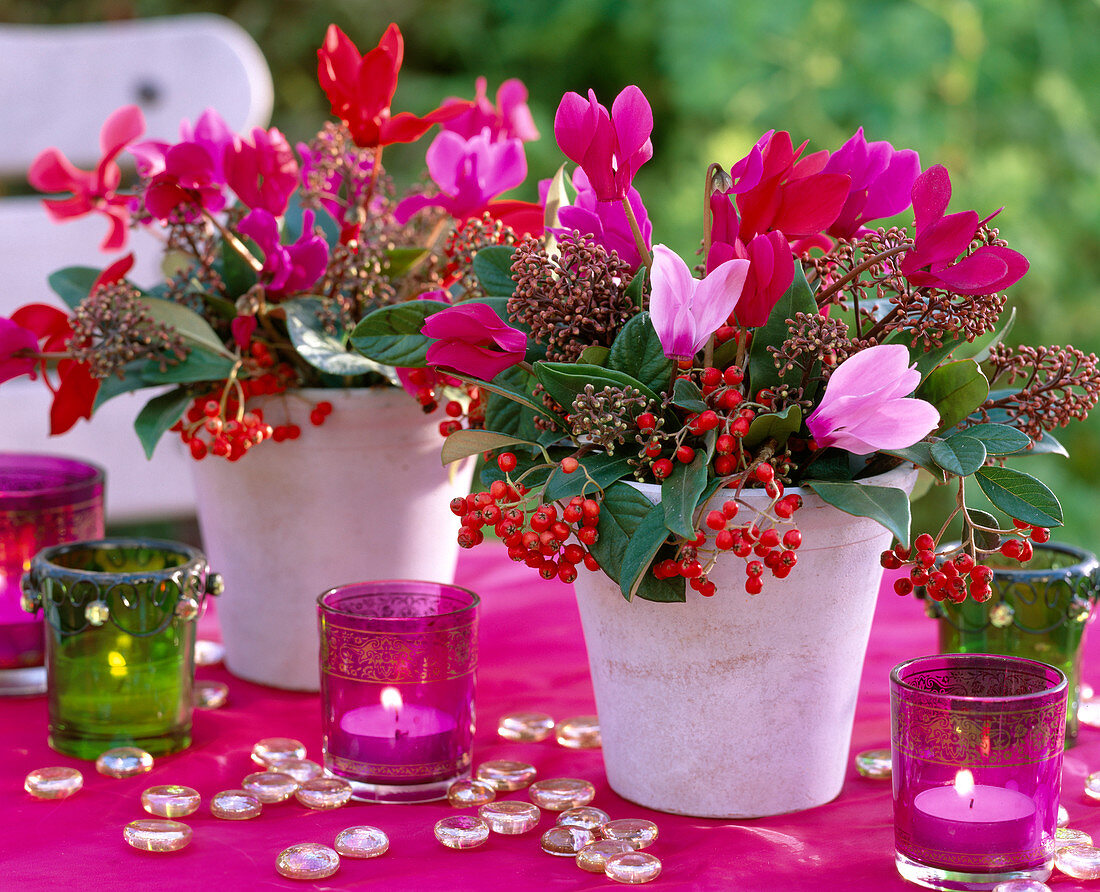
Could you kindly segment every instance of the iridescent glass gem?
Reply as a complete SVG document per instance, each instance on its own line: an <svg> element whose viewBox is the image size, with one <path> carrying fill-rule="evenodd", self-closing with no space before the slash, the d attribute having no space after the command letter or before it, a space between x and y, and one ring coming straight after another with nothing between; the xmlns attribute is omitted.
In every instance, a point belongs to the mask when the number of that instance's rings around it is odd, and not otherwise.
<svg viewBox="0 0 1100 892"><path fill-rule="evenodd" d="M1082 845L1093 846L1093 841L1091 835L1084 831L1067 828L1057 828L1055 835L1055 849L1072 845Z"/></svg>
<svg viewBox="0 0 1100 892"><path fill-rule="evenodd" d="M469 815L463 815L445 818L437 822L434 827L435 838L444 846L454 849L468 849L478 847L486 842L490 834L490 828L488 823L480 818Z"/></svg>
<svg viewBox="0 0 1100 892"><path fill-rule="evenodd" d="M126 825L123 832L125 841L133 848L150 852L172 852L185 848L192 840L192 830L189 826L180 822L169 820L142 819L133 821Z"/></svg>
<svg viewBox="0 0 1100 892"><path fill-rule="evenodd" d="M289 776L300 783L323 776L324 770L319 763L306 759L290 758L271 762L268 766L269 770L281 773Z"/></svg>
<svg viewBox="0 0 1100 892"><path fill-rule="evenodd" d="M496 791L489 783L471 780L462 780L454 782L448 789L447 797L449 804L456 808L475 807L496 800Z"/></svg>
<svg viewBox="0 0 1100 892"><path fill-rule="evenodd" d="M274 737L260 740L254 745L251 755L252 760L257 764L266 767L281 760L292 759L304 759L307 753L305 745L297 739Z"/></svg>
<svg viewBox="0 0 1100 892"><path fill-rule="evenodd" d="M598 840L583 847L578 853L576 859L577 866L588 872L604 874L607 861L612 856L635 850L628 842L621 840Z"/></svg>
<svg viewBox="0 0 1100 892"><path fill-rule="evenodd" d="M253 773L245 777L242 782L242 788L253 795L263 804L271 804L285 801L294 795L299 786L299 782L292 777L280 771L268 770Z"/></svg>
<svg viewBox="0 0 1100 892"><path fill-rule="evenodd" d="M1100 878L1100 850L1092 846L1081 845L1058 848L1055 853L1055 865L1059 871L1075 879L1088 880Z"/></svg>
<svg viewBox="0 0 1100 892"><path fill-rule="evenodd" d="M631 851L609 857L605 865L604 872L607 877L617 882L625 884L639 884L651 882L661 874L662 865L659 859L647 853Z"/></svg>
<svg viewBox="0 0 1100 892"><path fill-rule="evenodd" d="M599 828L599 835L606 839L616 839L629 842L634 849L645 849L658 839L658 828L656 824L646 819L634 819L628 818L614 820L606 823Z"/></svg>
<svg viewBox="0 0 1100 892"><path fill-rule="evenodd" d="M147 751L134 747L124 746L110 749L100 754L95 763L97 771L104 775L115 778L123 778L142 774L151 770L153 766L153 757Z"/></svg>
<svg viewBox="0 0 1100 892"><path fill-rule="evenodd" d="M301 804L309 808L317 810L327 810L341 807L349 801L353 792L352 786L346 781L337 777L319 777L301 782L294 795Z"/></svg>
<svg viewBox="0 0 1100 892"><path fill-rule="evenodd" d="M555 727L555 736L557 741L561 746L573 749L597 748L602 745L598 716L592 715L587 715L561 721Z"/></svg>
<svg viewBox="0 0 1100 892"><path fill-rule="evenodd" d="M263 807L257 797L247 791L238 789L222 791L218 793L211 799L210 806L211 813L214 817L226 820L246 820L254 818L260 815Z"/></svg>
<svg viewBox="0 0 1100 892"><path fill-rule="evenodd" d="M193 688L193 702L196 707L200 708L215 709L224 706L228 699L229 689L228 685L222 682L212 681L196 681Z"/></svg>
<svg viewBox="0 0 1100 892"><path fill-rule="evenodd" d="M79 791L83 785L83 775L78 769L67 767L47 767L31 771L25 778L24 789L35 798L44 799L64 799Z"/></svg>
<svg viewBox="0 0 1100 892"><path fill-rule="evenodd" d="M875 749L863 751L857 754L854 761L858 773L864 778L886 780L891 778L892 769L891 754L890 749Z"/></svg>
<svg viewBox="0 0 1100 892"><path fill-rule="evenodd" d="M517 712L502 716L498 725L498 735L504 739L520 742L537 742L545 739L553 733L555 725L554 719L548 714L537 712Z"/></svg>
<svg viewBox="0 0 1100 892"><path fill-rule="evenodd" d="M197 640L195 644L195 664L199 666L215 665L224 659L225 649L221 643L209 640Z"/></svg>
<svg viewBox="0 0 1100 892"><path fill-rule="evenodd" d="M170 818L182 817L192 814L199 808L201 801L200 794L192 787L177 785L162 785L148 788L141 794L141 802L145 811L155 816Z"/></svg>
<svg viewBox="0 0 1100 892"><path fill-rule="evenodd" d="M586 805L592 801L596 791L594 785L584 779L570 778L556 778L534 782L529 789L530 800L540 807L552 811L560 811Z"/></svg>
<svg viewBox="0 0 1100 892"><path fill-rule="evenodd" d="M522 762L506 760L492 760L480 764L475 773L476 779L492 786L497 792L512 791L529 786L536 776L536 769L532 765Z"/></svg>
<svg viewBox="0 0 1100 892"><path fill-rule="evenodd" d="M390 843L387 835L381 829L368 825L362 825L346 828L337 835L334 846L337 853L345 857L364 859L379 857L388 851Z"/></svg>
<svg viewBox="0 0 1100 892"><path fill-rule="evenodd" d="M279 874L287 878L309 880L323 879L336 873L340 865L340 857L334 849L318 843L304 843L289 847L281 852L277 858L276 869Z"/></svg>
<svg viewBox="0 0 1100 892"><path fill-rule="evenodd" d="M504 835L518 835L531 831L538 823L542 813L535 804L518 801L501 801L486 804L479 807L478 814L488 825L492 831Z"/></svg>
<svg viewBox="0 0 1100 892"><path fill-rule="evenodd" d="M570 825L556 825L545 832L541 837L540 844L543 851L553 855L560 856L575 857L583 847L595 841L595 835L593 831Z"/></svg>
<svg viewBox="0 0 1100 892"><path fill-rule="evenodd" d="M1051 888L1045 883L1037 880L1029 879L1015 879L1004 882L998 884L993 888L993 892L1052 892Z"/></svg>
<svg viewBox="0 0 1100 892"><path fill-rule="evenodd" d="M1087 776L1084 787L1085 794L1092 799L1096 800L1100 800L1100 772L1095 772Z"/></svg>
<svg viewBox="0 0 1100 892"><path fill-rule="evenodd" d="M557 824L562 825L574 826L594 831L610 820L610 815L601 809L591 806L581 806L562 811L557 820Z"/></svg>
<svg viewBox="0 0 1100 892"><path fill-rule="evenodd" d="M1068 826L1069 820L1068 812L1063 805L1059 805L1057 815L1057 821L1056 825L1059 829Z"/></svg>

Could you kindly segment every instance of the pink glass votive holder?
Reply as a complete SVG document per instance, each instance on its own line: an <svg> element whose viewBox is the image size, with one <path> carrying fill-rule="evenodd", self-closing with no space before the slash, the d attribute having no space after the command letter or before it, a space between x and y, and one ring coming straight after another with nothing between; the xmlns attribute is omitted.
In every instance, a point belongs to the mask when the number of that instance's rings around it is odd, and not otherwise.
<svg viewBox="0 0 1100 892"><path fill-rule="evenodd" d="M980 654L947 654L913 659L897 665L891 673L892 757L896 867L903 878L928 888L952 890L990 890L1009 879L1047 880L1052 871L1065 732L1067 681L1061 670L1033 660Z"/></svg>
<svg viewBox="0 0 1100 892"><path fill-rule="evenodd" d="M100 538L104 533L103 491L105 474L99 467L80 461L61 457L35 454L0 453L0 695L20 695L40 693L47 689L44 662L45 643L42 618L25 612L21 605L21 579L36 553L45 547L78 540Z"/></svg>
<svg viewBox="0 0 1100 892"><path fill-rule="evenodd" d="M356 799L379 802L419 802L445 798L449 785L470 775L474 719L474 692L477 657L477 595L463 588L430 582L394 580L343 585L319 596L321 687L323 718L323 755L326 771L351 783Z"/></svg>

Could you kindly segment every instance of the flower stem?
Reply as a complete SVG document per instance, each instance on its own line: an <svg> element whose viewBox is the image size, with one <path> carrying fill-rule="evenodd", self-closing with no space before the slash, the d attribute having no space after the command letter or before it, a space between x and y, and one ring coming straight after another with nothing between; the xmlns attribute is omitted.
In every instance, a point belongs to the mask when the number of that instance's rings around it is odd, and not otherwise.
<svg viewBox="0 0 1100 892"><path fill-rule="evenodd" d="M652 255L646 245L636 218L629 200L629 196L622 197L622 204L637 247L648 272L652 267Z"/></svg>
<svg viewBox="0 0 1100 892"><path fill-rule="evenodd" d="M903 253L911 248L911 244L907 242L884 251L865 260L840 279L834 282L815 297L819 305L854 280L862 273L885 259Z"/></svg>
<svg viewBox="0 0 1100 892"><path fill-rule="evenodd" d="M256 258L243 242L210 213L204 209L203 214L212 225L216 228L223 238L246 262L255 273L260 273L263 268L262 262Z"/></svg>

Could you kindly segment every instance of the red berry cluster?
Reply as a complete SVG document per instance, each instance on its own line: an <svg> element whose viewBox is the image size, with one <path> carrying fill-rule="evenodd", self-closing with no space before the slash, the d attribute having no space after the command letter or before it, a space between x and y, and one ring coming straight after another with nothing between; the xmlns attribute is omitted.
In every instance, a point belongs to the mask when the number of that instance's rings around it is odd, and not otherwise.
<svg viewBox="0 0 1100 892"><path fill-rule="evenodd" d="M449 417L439 424L439 433L445 438L456 431L464 428L463 419L467 422L467 426L471 428L483 427L485 407L480 388L467 384L466 390L469 397L468 404L464 407L462 403L457 400L449 400L444 408L445 414Z"/></svg>
<svg viewBox="0 0 1100 892"><path fill-rule="evenodd" d="M185 414L186 422L176 423L183 441L187 444L193 458L201 461L208 453L236 461L252 447L274 436L274 429L264 422L262 409L242 413L235 404L231 411L228 400L225 413L217 399L206 397L198 397Z"/></svg>

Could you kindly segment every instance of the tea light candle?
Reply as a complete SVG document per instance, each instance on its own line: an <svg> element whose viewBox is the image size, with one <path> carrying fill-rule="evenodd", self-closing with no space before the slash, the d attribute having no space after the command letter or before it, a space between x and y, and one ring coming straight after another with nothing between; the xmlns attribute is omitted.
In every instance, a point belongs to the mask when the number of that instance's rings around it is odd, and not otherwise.
<svg viewBox="0 0 1100 892"><path fill-rule="evenodd" d="M912 828L914 842L935 851L974 854L1016 853L1031 850L1039 844L1038 810L1032 799L1020 792L999 787L975 784L972 773L965 769L959 771L954 784L925 790L913 799Z"/></svg>
<svg viewBox="0 0 1100 892"><path fill-rule="evenodd" d="M339 720L340 739L332 742L330 749L332 753L362 762L381 765L424 764L454 759L452 750L456 721L452 716L434 707L420 704L405 704L399 690L394 687L384 687L381 692L379 705L358 707L348 710Z"/></svg>

